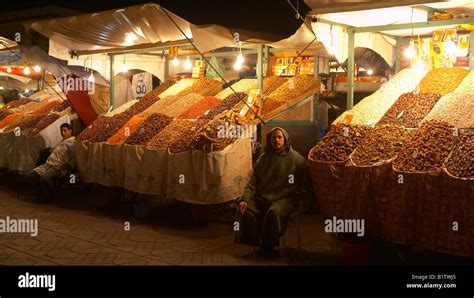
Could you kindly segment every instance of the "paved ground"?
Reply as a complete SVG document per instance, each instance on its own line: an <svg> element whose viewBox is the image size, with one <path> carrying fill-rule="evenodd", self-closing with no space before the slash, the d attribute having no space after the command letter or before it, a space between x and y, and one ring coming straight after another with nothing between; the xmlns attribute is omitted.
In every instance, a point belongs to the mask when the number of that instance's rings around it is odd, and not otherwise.
<svg viewBox="0 0 474 298"><path fill-rule="evenodd" d="M39 233L37 237L32 237L28 234L0 233L0 265L172 265L183 264L238 265L250 264L265 265L294 264L331 265L340 264L342 251L340 241L323 232L323 221L318 215L304 214L301 219L303 250L296 249L296 234L294 224L290 226L287 237L289 250L286 257L261 257L249 247L232 244L232 226L230 209L223 207L215 208L207 212L207 218L214 218L206 224L196 223L189 208L181 205L154 207L146 219L135 218L132 201L123 196L117 199L116 193L104 192L101 187L68 189L58 193L59 200L49 204L37 204L33 202L33 195L15 183L7 181L1 177L0 194L0 218L36 218L39 222ZM130 231L125 231L124 224L127 220L130 224ZM15 189L21 189L19 198Z"/></svg>

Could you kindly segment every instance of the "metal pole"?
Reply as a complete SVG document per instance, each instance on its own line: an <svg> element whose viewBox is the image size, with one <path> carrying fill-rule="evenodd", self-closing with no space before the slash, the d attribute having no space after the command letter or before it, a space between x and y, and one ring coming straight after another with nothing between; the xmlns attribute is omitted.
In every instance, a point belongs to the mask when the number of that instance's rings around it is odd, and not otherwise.
<svg viewBox="0 0 474 298"><path fill-rule="evenodd" d="M114 56L112 53L110 56L109 54L110 60L110 89L109 108L112 107L113 107L114 103Z"/></svg>
<svg viewBox="0 0 474 298"><path fill-rule="evenodd" d="M400 47L402 42L401 38L397 38L396 39L395 57L396 58L395 65L395 73L398 73L400 70L401 65L399 64L401 63L400 56L401 55L400 51Z"/></svg>
<svg viewBox="0 0 474 298"><path fill-rule="evenodd" d="M257 63L256 72L257 72L258 88L261 90L263 90L263 45L259 44L257 50Z"/></svg>
<svg viewBox="0 0 474 298"><path fill-rule="evenodd" d="M348 33L348 50L347 81L347 94L346 109L348 110L352 108L353 107L354 95L354 50L355 34L351 29Z"/></svg>
<svg viewBox="0 0 474 298"><path fill-rule="evenodd" d="M317 134L316 135L316 141L319 141L320 139L319 127L320 127L319 123L320 123L318 99L319 99L319 94L314 94L312 100L312 114L313 112L312 119L313 123L316 127ZM314 75L315 79L317 79L319 74L319 57L318 57L315 52L314 57L314 62L313 67Z"/></svg>
<svg viewBox="0 0 474 298"><path fill-rule="evenodd" d="M474 70L474 32L470 32L470 41L469 58L469 68L470 70Z"/></svg>
<svg viewBox="0 0 474 298"><path fill-rule="evenodd" d="M169 57L166 55L164 58L164 64L165 62L164 69L164 81L167 81L169 78Z"/></svg>

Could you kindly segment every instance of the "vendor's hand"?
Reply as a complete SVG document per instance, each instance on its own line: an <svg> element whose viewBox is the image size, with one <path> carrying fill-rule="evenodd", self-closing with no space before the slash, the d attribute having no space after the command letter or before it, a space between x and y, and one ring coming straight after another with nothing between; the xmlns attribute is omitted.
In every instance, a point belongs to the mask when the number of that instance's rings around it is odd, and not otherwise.
<svg viewBox="0 0 474 298"><path fill-rule="evenodd" d="M247 202L243 201L241 201L238 206L239 206L239 209L242 214L244 214L245 211L247 207Z"/></svg>

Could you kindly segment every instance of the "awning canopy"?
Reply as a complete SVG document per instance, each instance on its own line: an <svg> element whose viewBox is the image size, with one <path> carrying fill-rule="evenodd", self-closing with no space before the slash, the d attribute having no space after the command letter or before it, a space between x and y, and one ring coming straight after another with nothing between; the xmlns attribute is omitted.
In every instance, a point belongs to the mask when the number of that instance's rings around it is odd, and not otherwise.
<svg viewBox="0 0 474 298"><path fill-rule="evenodd" d="M156 47L177 44L186 42L186 37L192 40L199 50L204 52L234 44L235 42L233 33L227 28L217 25L196 26L162 7L153 3L140 5L94 13L35 22L31 24L25 24L28 30L30 28L44 35L54 42L70 50L79 52L89 51L104 52L122 49ZM245 36L239 36L242 42L244 37L255 41L255 37Z"/></svg>

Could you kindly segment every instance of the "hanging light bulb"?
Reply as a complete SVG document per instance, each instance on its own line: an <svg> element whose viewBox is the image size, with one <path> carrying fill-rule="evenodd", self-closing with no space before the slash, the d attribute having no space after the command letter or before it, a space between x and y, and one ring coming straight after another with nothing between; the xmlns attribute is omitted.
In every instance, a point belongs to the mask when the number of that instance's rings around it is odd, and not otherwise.
<svg viewBox="0 0 474 298"><path fill-rule="evenodd" d="M95 80L95 78L94 78L92 70L91 71L90 76L88 78L89 83L90 82L94 82Z"/></svg>
<svg viewBox="0 0 474 298"><path fill-rule="evenodd" d="M408 47L405 51L404 54L406 58L411 59L416 56L416 49L413 43L413 41L410 41L410 45Z"/></svg>
<svg viewBox="0 0 474 298"><path fill-rule="evenodd" d="M124 62L121 66L121 72L124 73L128 72L128 67Z"/></svg>
<svg viewBox="0 0 474 298"><path fill-rule="evenodd" d="M172 63L174 66L178 66L179 65L179 61L177 57L174 57Z"/></svg>
<svg viewBox="0 0 474 298"><path fill-rule="evenodd" d="M39 65L35 65L34 67L34 71L37 73L39 73L41 71L41 67Z"/></svg>
<svg viewBox="0 0 474 298"><path fill-rule="evenodd" d="M10 73L12 72L12 69L9 65L7 68L7 72Z"/></svg>
<svg viewBox="0 0 474 298"><path fill-rule="evenodd" d="M239 55L237 57L236 63L243 64L244 60L244 55L243 57L242 53L239 53Z"/></svg>
<svg viewBox="0 0 474 298"><path fill-rule="evenodd" d="M29 89L25 89L24 91L25 93L29 93Z"/></svg>
<svg viewBox="0 0 474 298"><path fill-rule="evenodd" d="M371 76L373 74L373 70L372 69L368 69L367 71L367 75Z"/></svg>
<svg viewBox="0 0 474 298"><path fill-rule="evenodd" d="M25 67L24 68L24 74L29 75L31 72L29 67L27 66Z"/></svg>
<svg viewBox="0 0 474 298"><path fill-rule="evenodd" d="M192 68L192 64L190 60L189 55L186 60L184 65L185 69L190 69Z"/></svg>
<svg viewBox="0 0 474 298"><path fill-rule="evenodd" d="M238 71L239 70L242 68L242 64L237 61L236 62L234 65L234 69Z"/></svg>

